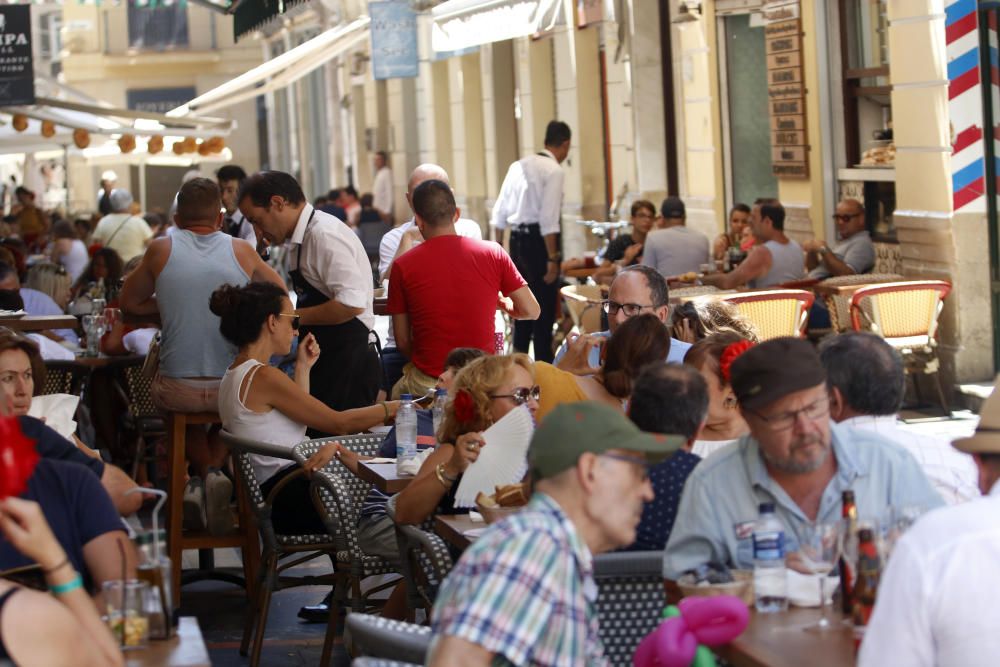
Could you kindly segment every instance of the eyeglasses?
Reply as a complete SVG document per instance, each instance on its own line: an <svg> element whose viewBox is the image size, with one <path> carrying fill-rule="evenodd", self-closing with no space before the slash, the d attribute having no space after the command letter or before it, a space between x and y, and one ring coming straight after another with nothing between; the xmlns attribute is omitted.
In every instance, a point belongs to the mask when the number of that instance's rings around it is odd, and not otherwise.
<svg viewBox="0 0 1000 667"><path fill-rule="evenodd" d="M300 326L300 316L296 313L279 313L278 316L285 317L291 317L292 319L291 325L292 329L297 331Z"/></svg>
<svg viewBox="0 0 1000 667"><path fill-rule="evenodd" d="M613 453L611 452L605 452L598 455L601 457L607 458L632 464L633 466L637 466L640 473L640 477L641 481L646 481L649 477L649 472L650 464L645 458L637 456Z"/></svg>
<svg viewBox="0 0 1000 667"><path fill-rule="evenodd" d="M747 410L768 424L771 429L775 431L785 431L791 429L795 424L799 415L802 414L808 419L815 421L828 415L829 413L829 401L828 397L824 397L800 409L786 412L770 416L765 416L753 410Z"/></svg>
<svg viewBox="0 0 1000 667"><path fill-rule="evenodd" d="M845 223L856 217L860 216L862 213L857 213L853 214L834 214L833 219L840 222Z"/></svg>
<svg viewBox="0 0 1000 667"><path fill-rule="evenodd" d="M540 387L536 385L530 388L524 387L518 387L512 390L512 394L500 395L489 395L490 399L508 398L514 401L518 405L522 405L526 403L530 400L538 401L540 398Z"/></svg>
<svg viewBox="0 0 1000 667"><path fill-rule="evenodd" d="M651 304L646 305L631 303L620 303L610 300L606 300L601 303L604 312L611 316L616 315L622 309L627 317L633 317L639 314L643 309L656 307Z"/></svg>

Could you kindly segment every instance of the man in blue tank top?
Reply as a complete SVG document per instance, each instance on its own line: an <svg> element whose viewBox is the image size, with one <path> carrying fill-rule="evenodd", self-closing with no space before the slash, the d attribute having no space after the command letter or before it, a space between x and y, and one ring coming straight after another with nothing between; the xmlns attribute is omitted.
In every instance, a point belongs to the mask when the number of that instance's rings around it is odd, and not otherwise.
<svg viewBox="0 0 1000 667"><path fill-rule="evenodd" d="M210 312L208 304L211 293L223 284L244 284L250 281L269 281L286 288L277 273L261 260L253 246L221 231L223 209L219 187L214 181L204 178L195 178L183 184L177 196L177 209L174 219L177 229L173 235L152 241L137 268L125 281L120 296L122 311L136 315L159 315L162 326L159 367L151 387L153 401L162 411L191 413L218 411L218 385L235 355L235 349L224 340L219 330L219 318ZM227 452L215 432L207 435L203 426L193 425L186 430L186 452L193 470L185 498L185 522L193 529L209 528L213 533L227 532L232 523L228 507L232 485L217 469L221 467Z"/></svg>
<svg viewBox="0 0 1000 667"><path fill-rule="evenodd" d="M758 242L750 251L746 259L731 272L706 275L702 279L702 283L724 289L732 289L745 284L752 288L765 288L804 279L804 258L801 246L784 234L785 209L778 199L758 199L752 209L750 223L752 233Z"/></svg>

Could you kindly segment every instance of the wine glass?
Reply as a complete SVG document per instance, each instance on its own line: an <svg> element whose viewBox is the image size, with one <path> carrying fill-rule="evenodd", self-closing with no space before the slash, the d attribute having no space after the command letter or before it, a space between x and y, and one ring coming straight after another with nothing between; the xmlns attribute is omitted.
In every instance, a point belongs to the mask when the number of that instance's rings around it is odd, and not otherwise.
<svg viewBox="0 0 1000 667"><path fill-rule="evenodd" d="M819 523L807 527L800 542L801 567L808 572L819 576L821 618L819 622L809 628L821 631L826 631L832 627L827 617L826 600L826 583L828 576L836 565L840 556L842 525L842 521L832 521Z"/></svg>

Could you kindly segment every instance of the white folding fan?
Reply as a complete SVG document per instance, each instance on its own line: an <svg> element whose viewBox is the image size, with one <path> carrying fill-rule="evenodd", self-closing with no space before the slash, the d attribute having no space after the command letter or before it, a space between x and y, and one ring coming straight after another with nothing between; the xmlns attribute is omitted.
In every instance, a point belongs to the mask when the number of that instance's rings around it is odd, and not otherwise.
<svg viewBox="0 0 1000 667"><path fill-rule="evenodd" d="M519 482L527 469L526 456L534 429L534 423L529 409L522 405L510 412L487 429L483 434L485 442L476 461L466 469L459 484L454 503L456 507L474 507L477 493L493 494L495 487Z"/></svg>

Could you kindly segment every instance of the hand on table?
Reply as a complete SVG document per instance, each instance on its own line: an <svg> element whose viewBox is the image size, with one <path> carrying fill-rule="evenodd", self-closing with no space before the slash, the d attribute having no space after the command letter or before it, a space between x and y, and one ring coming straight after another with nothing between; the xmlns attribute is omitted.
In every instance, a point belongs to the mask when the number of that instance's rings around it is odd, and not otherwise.
<svg viewBox="0 0 1000 667"><path fill-rule="evenodd" d="M821 239L811 239L803 242L801 246L805 252L816 252L823 248L826 244L825 240Z"/></svg>
<svg viewBox="0 0 1000 667"><path fill-rule="evenodd" d="M481 449L486 444L481 433L471 432L459 436L456 440L453 453L446 466L448 474L457 475L463 473L469 466L477 460Z"/></svg>
<svg viewBox="0 0 1000 667"><path fill-rule="evenodd" d="M589 365L589 357L591 349L600 346L606 339L602 337L585 334L570 334L567 338L567 345L566 352L556 366L560 369L578 375L593 375L597 369Z"/></svg>

